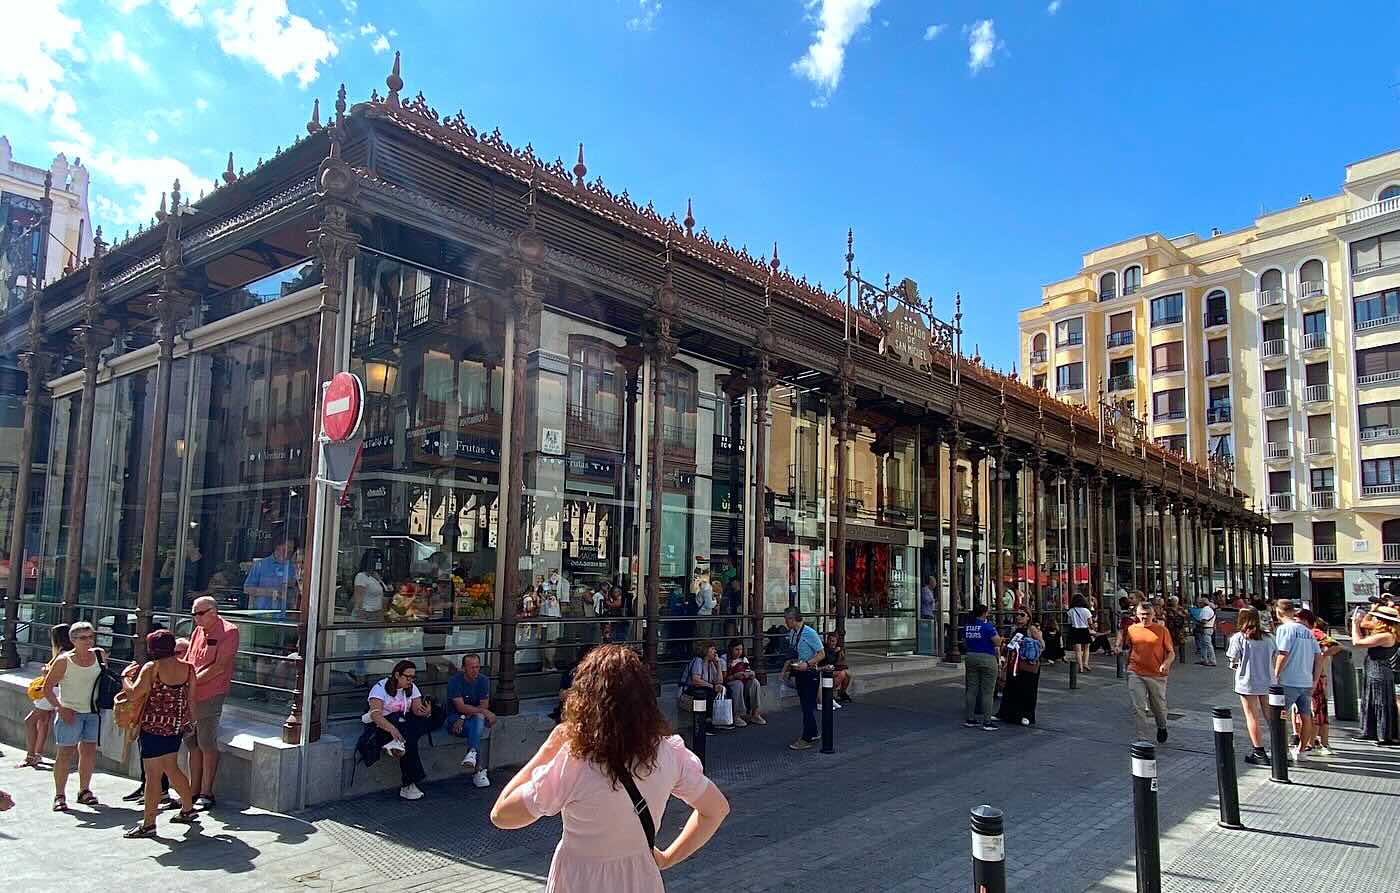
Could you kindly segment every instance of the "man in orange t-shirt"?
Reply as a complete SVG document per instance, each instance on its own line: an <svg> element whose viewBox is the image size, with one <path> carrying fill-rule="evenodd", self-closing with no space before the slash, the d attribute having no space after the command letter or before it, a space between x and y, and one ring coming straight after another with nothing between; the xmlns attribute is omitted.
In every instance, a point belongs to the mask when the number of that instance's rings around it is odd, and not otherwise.
<svg viewBox="0 0 1400 893"><path fill-rule="evenodd" d="M1154 620L1154 610L1150 604L1142 603L1136 607L1137 621L1122 632L1123 646L1128 651L1127 680L1138 740L1148 740L1153 728L1147 722L1149 711L1155 722L1157 743L1164 743L1168 738L1166 692L1168 674L1174 661L1174 651L1170 633L1164 625Z"/></svg>

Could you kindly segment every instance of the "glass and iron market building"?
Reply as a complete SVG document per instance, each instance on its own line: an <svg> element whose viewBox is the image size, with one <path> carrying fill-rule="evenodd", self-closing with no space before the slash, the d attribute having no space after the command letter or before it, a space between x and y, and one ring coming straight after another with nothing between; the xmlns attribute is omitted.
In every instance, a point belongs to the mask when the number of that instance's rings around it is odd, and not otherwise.
<svg viewBox="0 0 1400 893"><path fill-rule="evenodd" d="M677 221L589 179L581 145L574 165L544 160L403 95L397 60L385 95L311 119L306 136L246 173L228 166L219 189L194 201L174 191L154 226L106 248L4 315L0 348L23 372L11 389L21 453L6 579L3 654L6 666L44 657L50 623L94 619L117 658L139 657L142 634L156 625L186 626L192 599L211 594L243 632L233 699L294 741L308 712L319 721L361 712L366 680L402 656L418 661L421 682L439 683L468 650L486 656L499 714L558 687L556 674L586 642L632 642L668 683L695 639L743 637L756 652L789 604L844 636L853 652L942 654L950 613L1013 588L1052 610L1076 587L1095 593L1142 573L1155 588L1166 565L1224 568L1240 590L1262 587L1264 524L1219 472L1159 450L1131 427L1060 402L961 355L958 315L939 321L912 281L877 285L858 278L851 243L835 247L846 285L831 294L784 270L776 253L758 258L699 229L690 210ZM366 393L360 456L343 494L318 483L320 385L339 370L360 375ZM712 616L686 613L686 597L708 584L717 604ZM541 585L560 597L559 616L533 616ZM313 697L303 696L303 658L313 655Z"/></svg>

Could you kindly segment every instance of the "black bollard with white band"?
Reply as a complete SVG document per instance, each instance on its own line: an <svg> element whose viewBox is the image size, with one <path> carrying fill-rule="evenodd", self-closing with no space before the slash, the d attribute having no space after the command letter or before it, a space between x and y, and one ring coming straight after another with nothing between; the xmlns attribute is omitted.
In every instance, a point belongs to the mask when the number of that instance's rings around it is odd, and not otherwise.
<svg viewBox="0 0 1400 893"><path fill-rule="evenodd" d="M1145 741L1138 741L1131 745L1131 756L1135 829L1137 893L1162 893L1158 805L1158 772L1154 745Z"/></svg>
<svg viewBox="0 0 1400 893"><path fill-rule="evenodd" d="M708 702L703 698L695 697L692 702L692 739L691 748L700 761L703 768L706 764L706 727Z"/></svg>
<svg viewBox="0 0 1400 893"><path fill-rule="evenodd" d="M971 810L971 820L973 863L973 893L1006 893L1005 843L1004 838L1004 817L1002 811L985 804Z"/></svg>
<svg viewBox="0 0 1400 893"><path fill-rule="evenodd" d="M1228 829L1240 829L1244 827L1241 821L1233 736L1233 721L1230 707L1214 707L1212 711L1220 814L1219 826Z"/></svg>
<svg viewBox="0 0 1400 893"><path fill-rule="evenodd" d="M820 753L825 754L835 753L834 742L834 674L832 670L828 669L822 671L820 678L822 702L822 716L821 744Z"/></svg>
<svg viewBox="0 0 1400 893"><path fill-rule="evenodd" d="M1286 695L1282 686L1272 685L1269 689L1267 718L1269 725L1271 748L1271 781L1283 784L1290 783L1288 772L1289 740L1287 725L1288 712Z"/></svg>
<svg viewBox="0 0 1400 893"><path fill-rule="evenodd" d="M1078 688L1078 674L1079 670L1078 666L1077 655L1076 659L1069 661L1069 689L1074 690Z"/></svg>

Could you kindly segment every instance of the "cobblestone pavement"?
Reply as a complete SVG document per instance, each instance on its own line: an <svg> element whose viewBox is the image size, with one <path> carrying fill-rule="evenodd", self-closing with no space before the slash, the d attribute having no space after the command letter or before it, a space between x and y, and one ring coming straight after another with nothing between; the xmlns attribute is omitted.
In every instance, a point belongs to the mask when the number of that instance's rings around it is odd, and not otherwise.
<svg viewBox="0 0 1400 893"><path fill-rule="evenodd" d="M1128 753L1131 729L1125 688L1110 666L1080 678L1080 689L1068 692L1064 667L1046 670L1036 728L963 729L960 678L876 693L837 713L837 754L793 753L783 747L797 729L793 710L775 713L771 725L709 738L710 774L731 798L733 814L708 848L666 876L670 891L731 890L949 891L970 889L969 808L987 802L1006 811L1009 889L1047 893L1134 890L1133 829ZM540 891L560 826L555 819L509 834L491 829L485 814L506 773L494 772L494 788L480 792L459 779L431 785L428 798L411 804L385 793L327 806L293 819L254 811L217 813L192 832L162 825L163 841L120 841L134 813L117 808L50 813L47 775L5 768L0 781L22 804L0 818L0 847L8 878L27 890L67 889L55 866L81 851L87 878L118 877L133 890ZM1171 681L1172 736L1159 753L1163 878L1168 893L1306 891L1335 887L1356 893L1400 890L1400 871L1386 857L1400 846L1393 799L1400 796L1400 755L1352 744L1338 725L1338 756L1293 770L1295 784L1281 787L1242 763L1240 789L1247 832L1217 829L1210 706L1236 705L1226 670L1180 667ZM110 803L131 783L104 776L93 787ZM673 802L660 837L669 840L685 817L682 805Z"/></svg>

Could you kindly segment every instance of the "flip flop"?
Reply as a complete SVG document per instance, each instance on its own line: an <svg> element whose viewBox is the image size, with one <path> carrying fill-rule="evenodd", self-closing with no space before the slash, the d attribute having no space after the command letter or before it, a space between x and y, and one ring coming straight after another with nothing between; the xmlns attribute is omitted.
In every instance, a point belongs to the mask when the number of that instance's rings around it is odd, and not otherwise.
<svg viewBox="0 0 1400 893"><path fill-rule="evenodd" d="M53 806L53 812L67 812L68 808L65 797L62 795L58 795L54 797Z"/></svg>
<svg viewBox="0 0 1400 893"><path fill-rule="evenodd" d="M171 818L171 822L180 824L191 825L198 821L200 817L196 810L191 809L187 811L182 811L176 816Z"/></svg>
<svg viewBox="0 0 1400 893"><path fill-rule="evenodd" d="M85 790L80 792L77 798L77 802L82 805L95 807L101 804L91 790Z"/></svg>

